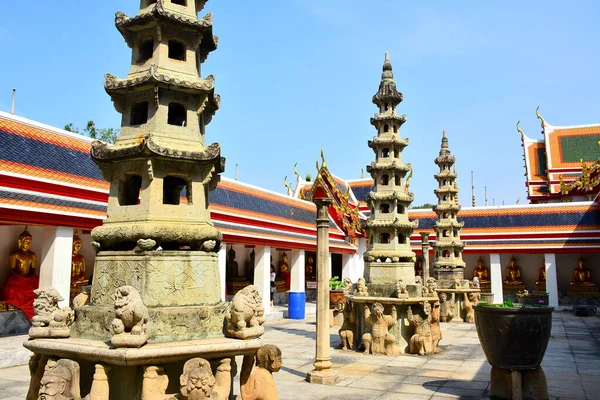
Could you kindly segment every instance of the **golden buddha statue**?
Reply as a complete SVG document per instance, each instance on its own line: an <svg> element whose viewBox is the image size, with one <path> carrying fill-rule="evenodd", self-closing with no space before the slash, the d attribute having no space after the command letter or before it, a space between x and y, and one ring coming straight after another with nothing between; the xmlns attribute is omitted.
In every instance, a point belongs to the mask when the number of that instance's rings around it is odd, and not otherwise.
<svg viewBox="0 0 600 400"><path fill-rule="evenodd" d="M420 256L417 260L417 261L414 268L415 268L415 276L418 276L423 277L423 260Z"/></svg>
<svg viewBox="0 0 600 400"><path fill-rule="evenodd" d="M521 277L521 269L516 264L516 259L512 256L509 263L509 266L506 271L506 280L502 283L510 285L523 284Z"/></svg>
<svg viewBox="0 0 600 400"><path fill-rule="evenodd" d="M316 270L315 259L313 255L308 255L307 258L305 269L306 281L315 281L316 279Z"/></svg>
<svg viewBox="0 0 600 400"><path fill-rule="evenodd" d="M36 295L32 292L38 288L39 284L39 277L35 273L37 266L37 258L35 253L30 250L32 242L32 236L25 226L25 230L19 235L18 244L18 249L9 254L9 263L10 273L0 295L1 300L20 309L30 318L34 317L33 305Z"/></svg>
<svg viewBox="0 0 600 400"><path fill-rule="evenodd" d="M578 266L575 268L573 273L574 277L574 281L571 281L570 284L572 286L595 286L596 284L592 282L591 271L583 266L584 262L581 256L578 261Z"/></svg>
<svg viewBox="0 0 600 400"><path fill-rule="evenodd" d="M534 283L537 285L545 285L546 281L546 272L545 265L542 265L538 270L538 280Z"/></svg>
<svg viewBox="0 0 600 400"><path fill-rule="evenodd" d="M71 284L77 283L80 284L87 284L88 279L85 276L86 266L86 262L84 257L79 254L82 245L82 241L76 233L73 239L72 259L71 274Z"/></svg>
<svg viewBox="0 0 600 400"><path fill-rule="evenodd" d="M290 288L291 275L290 277L290 268L288 262L288 258L287 254L283 251L281 262L280 260L279 269L281 277L285 282L286 289Z"/></svg>
<svg viewBox="0 0 600 400"><path fill-rule="evenodd" d="M490 282L488 270L483 266L483 259L480 257L477 262L477 266L474 270L473 273L473 278L477 277L479 280L480 284L486 283Z"/></svg>

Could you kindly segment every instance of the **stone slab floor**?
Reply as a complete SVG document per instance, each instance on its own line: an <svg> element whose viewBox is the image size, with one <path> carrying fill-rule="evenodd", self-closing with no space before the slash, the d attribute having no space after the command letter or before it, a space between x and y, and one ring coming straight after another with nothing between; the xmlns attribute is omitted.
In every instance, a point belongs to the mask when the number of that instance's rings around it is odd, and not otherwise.
<svg viewBox="0 0 600 400"><path fill-rule="evenodd" d="M332 349L332 361L340 377L339 383L334 386L311 385L304 381L306 373L311 370L315 351L315 330L314 315L309 315L305 321L288 320L270 321L266 323L265 343L276 343L283 352L283 368L274 376L281 399L341 399L345 400L388 399L484 399L488 396L490 367L480 347L474 325L459 323L442 324L443 336L440 353L432 356L405 355L396 357L378 356L366 356L359 353ZM554 399L600 399L600 317L580 318L566 312L554 312L552 337L542 365L546 373L550 397ZM0 369L0 399L7 400L25 399L29 377L27 365ZM331 332L332 348L339 343L336 327ZM234 388L239 392L239 382L235 382Z"/></svg>

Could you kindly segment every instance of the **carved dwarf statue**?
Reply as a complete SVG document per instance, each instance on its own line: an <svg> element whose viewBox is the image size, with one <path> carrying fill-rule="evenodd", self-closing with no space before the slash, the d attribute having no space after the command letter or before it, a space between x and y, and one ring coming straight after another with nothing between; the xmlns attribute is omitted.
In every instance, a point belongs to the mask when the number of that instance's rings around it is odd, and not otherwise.
<svg viewBox="0 0 600 400"><path fill-rule="evenodd" d="M437 296L437 286L436 279L432 277L429 277L425 283L425 286L427 290L427 294L428 294L433 297L433 296ZM425 294L425 289L424 292Z"/></svg>
<svg viewBox="0 0 600 400"><path fill-rule="evenodd" d="M405 299L409 297L409 295L407 291L407 286L405 282L401 279L396 282L396 297L400 299Z"/></svg>
<svg viewBox="0 0 600 400"><path fill-rule="evenodd" d="M247 355L244 357L240 379L240 395L237 399L246 400L278 400L278 395L275 383L272 374L279 371L282 364L282 354L280 349L274 345L269 344L260 348L257 352L255 357ZM253 367L254 358L256 365Z"/></svg>
<svg viewBox="0 0 600 400"><path fill-rule="evenodd" d="M465 317L464 320L468 323L475 323L475 312L473 307L473 303L479 302L480 294L476 292L465 294L463 304L462 306Z"/></svg>
<svg viewBox="0 0 600 400"><path fill-rule="evenodd" d="M224 400L229 399L231 383L231 359L227 358L221 359L215 375L213 375L210 363L206 360L201 358L195 358L187 361L184 365L183 373L180 377L180 386L181 400L202 400L206 399L217 400Z"/></svg>
<svg viewBox="0 0 600 400"><path fill-rule="evenodd" d="M116 347L140 347L146 343L147 339L146 327L149 317L147 307L144 305L138 290L131 286L122 286L116 290L114 306L116 315L116 318L112 320L113 335L110 342Z"/></svg>
<svg viewBox="0 0 600 400"><path fill-rule="evenodd" d="M226 336L241 339L247 339L259 337L264 333L264 327L261 326L264 322L264 308L262 305L262 298L255 285L249 285L237 293L232 300L226 313L227 325Z"/></svg>
<svg viewBox="0 0 600 400"><path fill-rule="evenodd" d="M72 360L63 359L56 360L49 360L45 368L44 374L40 382L40 387L38 395L38 400L81 400L80 391L80 373L78 363Z"/></svg>
<svg viewBox="0 0 600 400"><path fill-rule="evenodd" d="M455 295L453 292L449 301L446 293L440 293L439 297L440 301L440 318L441 322L450 322L454 318L455 312Z"/></svg>
<svg viewBox="0 0 600 400"><path fill-rule="evenodd" d="M349 295L353 294L353 284L349 278L345 278L343 282L344 282L344 287L343 291L344 295Z"/></svg>
<svg viewBox="0 0 600 400"><path fill-rule="evenodd" d="M367 288L365 279L363 277L359 277L357 282L356 285L355 295L358 296L368 296L368 290Z"/></svg>
<svg viewBox="0 0 600 400"><path fill-rule="evenodd" d="M341 327L338 333L341 339L341 349L346 350L352 350L354 347L354 345L355 316L353 312L353 303L349 301L345 300L341 304L344 319Z"/></svg>
<svg viewBox="0 0 600 400"><path fill-rule="evenodd" d="M431 313L431 306L429 302L422 302L423 311L422 314L413 314L411 306L408 307L407 318L410 324L415 327L415 334L411 337L410 344L410 353L422 355L428 354L434 351L433 340L431 325L432 318Z"/></svg>
<svg viewBox="0 0 600 400"><path fill-rule="evenodd" d="M395 343L397 338L387 331L396 324L398 318L396 308L392 306L391 315L384 315L384 306L380 303L374 303L372 307L373 312L369 309L368 305L364 305L364 313L365 323L371 327L371 333L365 333L362 338L365 349L364 354L371 354L398 355L401 349Z"/></svg>
<svg viewBox="0 0 600 400"><path fill-rule="evenodd" d="M439 350L438 345L442 337L441 329L440 324L441 315L440 308L440 302L438 301L433 304L431 315L431 324L432 340L433 352L437 354Z"/></svg>
<svg viewBox="0 0 600 400"><path fill-rule="evenodd" d="M35 315L31 320L32 326L29 331L30 338L67 338L71 335L69 326L73 323L74 316L73 312L69 307L59 308L58 303L64 300L57 290L52 287L47 287L34 290L37 297L33 304Z"/></svg>

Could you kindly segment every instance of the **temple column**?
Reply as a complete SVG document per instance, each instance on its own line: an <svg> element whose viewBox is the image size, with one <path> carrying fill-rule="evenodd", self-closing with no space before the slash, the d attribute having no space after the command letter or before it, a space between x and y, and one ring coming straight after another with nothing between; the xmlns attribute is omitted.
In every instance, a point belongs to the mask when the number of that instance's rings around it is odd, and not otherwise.
<svg viewBox="0 0 600 400"><path fill-rule="evenodd" d="M254 284L257 288L261 296L265 313L269 313L271 309L270 304L270 276L271 254L271 248L268 246L255 246L255 261L254 280Z"/></svg>
<svg viewBox="0 0 600 400"><path fill-rule="evenodd" d="M354 282L360 277L364 277L364 267L365 265L363 259L363 255L367 250L367 239L365 238L360 238L359 241L357 257L357 267L356 274Z"/></svg>
<svg viewBox="0 0 600 400"><path fill-rule="evenodd" d="M551 253L546 253L544 257L546 277L546 290L549 294L549 306L558 307L559 303L558 298L557 273L556 260L555 254Z"/></svg>
<svg viewBox="0 0 600 400"><path fill-rule="evenodd" d="M40 287L53 286L60 294L64 300L58 304L61 307L68 306L69 302L70 294L71 268L73 239L74 230L70 227L44 227L42 250L40 268Z"/></svg>
<svg viewBox="0 0 600 400"><path fill-rule="evenodd" d="M429 238L428 240L429 232L420 232L422 239L421 248L422 246L423 267L422 265L423 271L423 283L426 283L429 278L429 272L430 274L429 265Z"/></svg>
<svg viewBox="0 0 600 400"><path fill-rule="evenodd" d="M494 296L494 304L498 304L503 303L502 271L501 269L500 254L495 253L490 255L490 272L491 288L491 292Z"/></svg>
<svg viewBox="0 0 600 400"><path fill-rule="evenodd" d="M314 370L308 372L306 380L311 383L326 384L334 384L338 381L339 377L335 371L331 369L329 321L329 293L330 263L331 257L329 253L329 222L328 208L332 201L328 198L312 198L317 207L317 299L316 330L316 356L314 366Z"/></svg>
<svg viewBox="0 0 600 400"><path fill-rule="evenodd" d="M221 301L226 301L226 275L227 253L227 245L223 242L221 248L218 253L218 258L220 282L221 288L220 287L221 297Z"/></svg>
<svg viewBox="0 0 600 400"><path fill-rule="evenodd" d="M291 254L290 285L290 292L297 292L295 293L305 292L305 250L292 250Z"/></svg>

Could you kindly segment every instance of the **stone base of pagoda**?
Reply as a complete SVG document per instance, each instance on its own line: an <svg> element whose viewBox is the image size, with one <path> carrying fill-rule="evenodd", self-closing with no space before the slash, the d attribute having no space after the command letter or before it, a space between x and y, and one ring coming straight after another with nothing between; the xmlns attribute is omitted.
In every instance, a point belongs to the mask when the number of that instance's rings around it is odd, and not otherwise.
<svg viewBox="0 0 600 400"><path fill-rule="evenodd" d="M365 262L364 276L369 290L373 284L394 284L400 280L407 284L415 284L415 277L414 262Z"/></svg>
<svg viewBox="0 0 600 400"><path fill-rule="evenodd" d="M447 288L453 288L454 284L457 279L462 282L464 279L464 268L435 268L434 271L434 277L437 281L438 287L442 287L439 285L444 281L452 284Z"/></svg>

